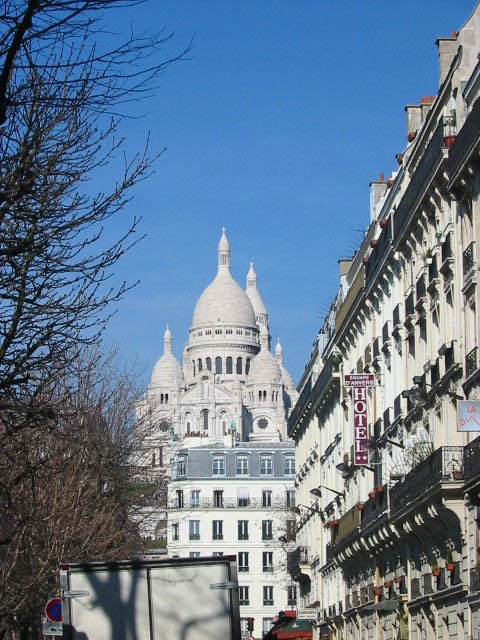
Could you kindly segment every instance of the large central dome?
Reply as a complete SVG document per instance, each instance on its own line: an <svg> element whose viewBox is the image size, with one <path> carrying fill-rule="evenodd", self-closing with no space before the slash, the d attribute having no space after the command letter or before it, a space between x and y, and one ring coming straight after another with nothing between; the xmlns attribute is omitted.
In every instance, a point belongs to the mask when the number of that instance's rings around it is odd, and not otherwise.
<svg viewBox="0 0 480 640"><path fill-rule="evenodd" d="M245 292L234 280L231 275L229 265L229 244L224 231L218 246L218 271L214 280L202 293L195 307L193 318L193 327L204 326L211 326L219 323L223 325L228 324L235 326L256 327L255 312L249 298Z"/></svg>

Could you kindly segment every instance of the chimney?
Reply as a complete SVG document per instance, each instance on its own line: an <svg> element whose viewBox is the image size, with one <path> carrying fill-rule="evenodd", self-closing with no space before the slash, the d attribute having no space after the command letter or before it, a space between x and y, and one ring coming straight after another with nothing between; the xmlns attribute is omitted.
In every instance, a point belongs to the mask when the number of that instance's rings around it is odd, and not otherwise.
<svg viewBox="0 0 480 640"><path fill-rule="evenodd" d="M406 113L407 125L407 139L410 143L415 139L416 133L420 127L422 123L422 105L407 105L405 108Z"/></svg>
<svg viewBox="0 0 480 640"><path fill-rule="evenodd" d="M453 32L450 37L437 38L436 43L438 49L439 67L439 85L442 85L450 69L453 60L458 50L457 37L457 33Z"/></svg>
<svg viewBox="0 0 480 640"><path fill-rule="evenodd" d="M422 122L425 121L427 115L429 111L431 106L435 100L435 96L425 96L420 99L420 103L422 112Z"/></svg>
<svg viewBox="0 0 480 640"><path fill-rule="evenodd" d="M377 204L384 196L387 190L387 182L385 182L383 173L381 173L379 181L372 181L370 184L370 221L373 222L376 218L376 212L375 208Z"/></svg>

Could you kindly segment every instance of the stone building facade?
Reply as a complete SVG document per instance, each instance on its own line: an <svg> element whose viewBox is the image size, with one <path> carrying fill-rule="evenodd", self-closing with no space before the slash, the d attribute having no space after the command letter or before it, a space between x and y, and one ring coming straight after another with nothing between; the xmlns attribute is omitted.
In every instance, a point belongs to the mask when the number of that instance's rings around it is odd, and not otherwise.
<svg viewBox="0 0 480 640"><path fill-rule="evenodd" d="M317 636L339 639L423 640L470 639L480 637L480 440L475 432L460 432L457 427L457 399L480 400L478 241L480 230L480 62L480 8L478 4L464 25L449 37L437 39L441 80L437 96L421 98L419 105L407 105L407 147L397 155L397 167L388 179L371 182L371 219L360 248L352 259L340 261L339 291L317 339L308 365L299 386L300 396L289 419L289 434L296 442L296 499L302 509L297 524L297 549L291 560L291 572L299 584L301 605L318 608ZM346 374L372 374L375 384L365 390L368 432L366 442L356 442L352 390L346 386ZM355 464L355 450L364 452L367 464Z"/></svg>

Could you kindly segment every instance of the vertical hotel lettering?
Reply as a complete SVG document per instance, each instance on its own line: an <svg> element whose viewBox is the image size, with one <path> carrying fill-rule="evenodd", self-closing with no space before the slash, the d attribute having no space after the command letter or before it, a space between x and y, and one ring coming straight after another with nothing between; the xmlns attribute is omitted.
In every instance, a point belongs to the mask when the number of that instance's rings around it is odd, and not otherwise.
<svg viewBox="0 0 480 640"><path fill-rule="evenodd" d="M354 440L354 459L353 461L355 465L368 465L368 452L365 448L364 444L368 437L367 416L367 387L374 386L374 376L371 374L351 374L345 376L345 386L352 389L353 399Z"/></svg>

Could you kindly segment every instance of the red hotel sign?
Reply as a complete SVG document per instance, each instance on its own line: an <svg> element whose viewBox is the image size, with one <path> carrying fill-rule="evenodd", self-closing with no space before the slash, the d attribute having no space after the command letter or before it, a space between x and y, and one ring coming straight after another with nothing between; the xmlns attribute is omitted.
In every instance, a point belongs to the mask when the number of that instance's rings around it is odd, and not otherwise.
<svg viewBox="0 0 480 640"><path fill-rule="evenodd" d="M353 395L354 411L353 415L354 419L354 465L368 465L368 452L364 447L364 442L368 437L367 414L367 397L366 388L374 385L374 374L347 374L344 381L346 387L352 388Z"/></svg>

